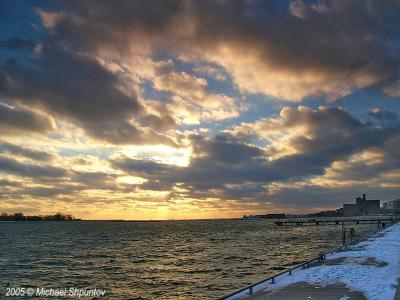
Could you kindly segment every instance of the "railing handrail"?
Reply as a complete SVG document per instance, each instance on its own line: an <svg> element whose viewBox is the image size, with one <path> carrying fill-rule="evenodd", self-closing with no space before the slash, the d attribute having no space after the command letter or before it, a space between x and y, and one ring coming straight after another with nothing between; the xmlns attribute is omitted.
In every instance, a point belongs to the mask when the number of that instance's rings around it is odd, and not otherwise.
<svg viewBox="0 0 400 300"><path fill-rule="evenodd" d="M283 222L287 223L294 222L305 222L310 221L314 222L319 221L333 221L331 222L338 221L360 221L381 220L394 220L392 219L398 220L400 217L398 216L357 216L355 217L312 217L306 218L308 217L302 218L284 218L274 219L275 222Z"/></svg>
<svg viewBox="0 0 400 300"><path fill-rule="evenodd" d="M278 273L252 284L246 286L230 293L217 299L218 300L223 300L227 299L244 291L249 290L256 286L269 281L273 281L270 283L274 283L275 278L287 273L291 274L291 272L298 268L306 266L313 262L321 261L321 256L322 254L324 258L327 255L332 254L341 250L348 247L348 246L356 244L364 240L391 226L399 220L397 218L390 224L389 224L384 228L377 230L372 234L366 235L352 241L327 252L322 253L317 257L311 259L295 266L287 270Z"/></svg>

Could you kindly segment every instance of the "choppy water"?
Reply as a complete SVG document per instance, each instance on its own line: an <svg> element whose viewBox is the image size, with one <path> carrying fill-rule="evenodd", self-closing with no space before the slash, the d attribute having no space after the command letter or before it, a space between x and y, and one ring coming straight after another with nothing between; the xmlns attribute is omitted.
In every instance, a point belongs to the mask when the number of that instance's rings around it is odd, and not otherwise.
<svg viewBox="0 0 400 300"><path fill-rule="evenodd" d="M231 291L269 276L341 244L341 226L295 227L276 227L268 220L220 220L218 221L179 221L146 223L76 222L0 222L0 295L4 295L5 287L28 287L63 288L67 287L108 289L107 299L214 299ZM359 234L363 234L376 227L359 226L355 231Z"/></svg>

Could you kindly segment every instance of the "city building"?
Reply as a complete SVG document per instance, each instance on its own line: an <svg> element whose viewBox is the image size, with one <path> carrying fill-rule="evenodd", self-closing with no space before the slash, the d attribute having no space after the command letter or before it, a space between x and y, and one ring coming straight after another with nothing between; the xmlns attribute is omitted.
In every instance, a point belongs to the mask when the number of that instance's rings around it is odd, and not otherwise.
<svg viewBox="0 0 400 300"><path fill-rule="evenodd" d="M385 214L399 214L400 212L400 199L394 199L396 200L391 200L385 203L383 203L383 205L382 209Z"/></svg>
<svg viewBox="0 0 400 300"><path fill-rule="evenodd" d="M354 204L343 204L343 216L353 216L368 215L372 215L379 214L380 212L380 200L367 200L365 194L363 194L363 197L357 197L356 199L356 203Z"/></svg>

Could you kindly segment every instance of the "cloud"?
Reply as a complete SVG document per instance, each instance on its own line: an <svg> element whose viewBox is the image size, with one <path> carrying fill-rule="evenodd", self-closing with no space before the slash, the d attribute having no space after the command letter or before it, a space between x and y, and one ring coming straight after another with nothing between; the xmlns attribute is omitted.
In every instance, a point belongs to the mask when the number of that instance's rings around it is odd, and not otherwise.
<svg viewBox="0 0 400 300"><path fill-rule="evenodd" d="M293 1L285 13L272 3L237 1L233 2L185 1L162 1L155 5L146 4L141 1L122 1L116 6L105 1L95 2L68 1L63 3L63 13L51 28L54 38L78 49L101 52L108 51L129 53L139 41L151 49L166 49L173 53L184 53L189 56L200 57L223 67L230 73L238 86L242 91L250 93L261 93L294 101L298 101L310 95L322 95L332 100L348 94L355 89L383 82L391 82L397 75L399 60L395 49L397 41L396 28L400 25L397 17L400 8L397 2L377 1L361 3L336 0L322 4L307 4L301 1ZM125 11L140 12L126 15Z"/></svg>
<svg viewBox="0 0 400 300"><path fill-rule="evenodd" d="M1 179L0 182L0 186L4 188L11 187L18 187L22 186L22 183L17 181L13 181L5 179Z"/></svg>
<svg viewBox="0 0 400 300"><path fill-rule="evenodd" d="M165 62L153 63L153 70L147 78L153 81L153 88L158 91L170 93L169 101L167 102L166 106L178 120L185 124L198 124L203 121L216 121L234 118L239 116L240 111L244 109L244 105L239 105L235 99L224 94L209 91L208 82L205 78L199 77L184 71L180 72L175 70L175 66L171 61Z"/></svg>
<svg viewBox="0 0 400 300"><path fill-rule="evenodd" d="M394 182L392 182L393 175L400 174L400 161L399 157L400 153L399 149L400 141L400 133L398 133L386 139L380 147L373 147L367 150L353 154L347 161L338 161L332 164L332 166L326 170L324 176L315 179L315 183L328 184L332 186L341 186L345 185L351 186L368 184L382 187L385 185L389 185L394 186ZM400 187L397 182L395 186Z"/></svg>
<svg viewBox="0 0 400 300"><path fill-rule="evenodd" d="M37 66L33 68L23 66L13 61L7 62L0 67L0 75L4 80L0 86L0 97L15 99L25 104L30 105L40 106L53 114L66 118L83 127L90 136L116 144L139 143L173 143L170 139L150 129L143 129L139 126L134 124L131 119L140 114L143 109L134 93L129 95L123 91L123 80L100 64L92 57L66 51L60 47L47 45L42 51L40 57L36 62Z"/></svg>
<svg viewBox="0 0 400 300"><path fill-rule="evenodd" d="M28 195L32 197L39 198L46 198L55 197L59 195L70 195L75 193L80 190L75 186L69 186L67 185L63 187L35 187L25 188L21 190L18 194L21 195Z"/></svg>
<svg viewBox="0 0 400 300"><path fill-rule="evenodd" d="M71 177L72 182L76 182L84 189L112 190L118 190L118 187L115 181L117 177L115 174L110 174L103 172L100 171L96 172L74 172Z"/></svg>
<svg viewBox="0 0 400 300"><path fill-rule="evenodd" d="M226 76L224 71L219 68L209 65L199 65L194 68L194 70L195 72L208 75L216 80L223 81L227 80L227 76Z"/></svg>
<svg viewBox="0 0 400 300"><path fill-rule="evenodd" d="M16 160L4 156L0 156L0 171L18 175L19 176L35 178L36 177L50 177L52 178L63 177L67 175L67 173L64 169L57 167L50 166L46 165L44 166L33 164L28 164L22 163Z"/></svg>
<svg viewBox="0 0 400 300"><path fill-rule="evenodd" d="M240 164L248 162L254 159L265 157L265 152L257 146L247 144L243 141L229 134L219 134L212 138L206 138L199 136L193 136L192 139L195 158L206 159L213 162L221 162L231 164Z"/></svg>
<svg viewBox="0 0 400 300"><path fill-rule="evenodd" d="M1 91L4 97L14 97L32 103L41 102L55 112L68 115L83 122L100 121L105 118L110 119L125 117L138 110L140 106L135 98L124 94L118 88L118 78L97 63L94 59L69 52L57 47L48 46L43 52L37 68L26 68L14 62L9 62L3 65L1 69L3 77L8 79L3 85Z"/></svg>
<svg viewBox="0 0 400 300"><path fill-rule="evenodd" d="M384 85L384 89L383 89L386 94L392 97L400 97L400 80L398 79L391 82L389 82L385 87Z"/></svg>
<svg viewBox="0 0 400 300"><path fill-rule="evenodd" d="M40 161L50 161L54 159L55 155L48 152L37 150L36 149L20 147L20 146L3 141L0 141L0 152L7 153L18 156L20 156Z"/></svg>
<svg viewBox="0 0 400 300"><path fill-rule="evenodd" d="M398 129L397 127L379 128L372 127L359 121L344 110L339 108L321 108L314 110L301 106L294 108L287 107L282 109L278 117L259 120L254 123L248 124L244 123L234 129L235 134L250 135L255 135L272 143L267 150L273 160L283 157L297 154L312 155L318 156L322 155L330 160L344 156L368 147L380 144Z"/></svg>
<svg viewBox="0 0 400 300"><path fill-rule="evenodd" d="M112 163L115 168L121 169L130 172L135 172L136 175L144 175L147 177L150 175L156 175L157 178L163 174L168 174L170 171L172 175L176 170L182 169L182 167L172 166L173 165L164 164L148 160L136 159L132 159L125 156L121 156L112 160Z"/></svg>
<svg viewBox="0 0 400 300"><path fill-rule="evenodd" d="M380 167L377 165L362 169L372 177L379 177L381 172L398 169L398 162L392 161L396 155L394 143L400 134L400 127L377 127L354 118L347 112L338 108L322 108L315 110L299 107L297 108L284 108L278 117L267 118L251 124L243 124L229 132L222 133L213 137L191 136L192 152L191 160L188 167L178 167L155 162L134 159L124 156L115 157L111 160L113 167L133 176L140 176L149 180L140 187L155 190L172 190L178 187L179 192L173 192L170 196L204 199L212 197L219 199L240 199L244 201L270 201L270 187L277 183L286 183L289 187L297 182L308 182L309 186L323 184L339 163L344 164L338 168L345 170L355 165L351 160L365 151L381 151L387 166L392 165L390 169ZM250 143L256 137L269 140L267 146L261 147ZM354 177L362 179L362 173ZM368 163L367 157L360 159ZM289 138L284 132L291 132ZM289 147L293 151L285 151ZM279 154L281 148L284 153Z"/></svg>
<svg viewBox="0 0 400 300"><path fill-rule="evenodd" d="M49 133L55 130L55 121L48 115L31 110L24 107L13 106L6 104L0 102L0 135L26 134L27 132L44 134Z"/></svg>
<svg viewBox="0 0 400 300"><path fill-rule="evenodd" d="M72 1L49 6L43 2L36 3L29 24L35 31L13 37L13 30L0 40L0 47L4 53L0 66L0 177L2 208L22 207L32 209L36 199L54 199L46 202L48 207L73 208L77 211L101 211L111 217L114 211L125 215L127 211L147 212L158 210L185 211L186 216L198 211L256 210L286 207L292 209L337 206L347 195L364 191L392 196L399 187L399 120L397 112L381 108L378 103L371 112L357 111L359 119L344 109L325 107L285 107L275 116L268 115L276 108L266 107L270 104L281 106L276 100L313 102L313 97L321 97L320 103L331 106L329 102L365 87L363 95L379 88L390 97L385 98L393 109L398 88L399 57L398 53L399 3L387 1L370 1L364 2L337 0L313 3L299 0L277 5L272 1L195 1L191 0L143 1ZM270 102L260 110L241 113L264 97Z"/></svg>

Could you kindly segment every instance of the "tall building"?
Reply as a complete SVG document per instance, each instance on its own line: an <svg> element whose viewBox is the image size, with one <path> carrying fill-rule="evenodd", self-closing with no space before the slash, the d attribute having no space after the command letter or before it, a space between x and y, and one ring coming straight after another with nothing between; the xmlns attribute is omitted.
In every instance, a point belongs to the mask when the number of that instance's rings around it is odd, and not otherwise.
<svg viewBox="0 0 400 300"><path fill-rule="evenodd" d="M357 197L356 199L356 203L354 204L343 204L343 215L346 216L353 216L368 215L372 215L379 214L380 212L380 200L367 200L365 194L363 194L363 197Z"/></svg>

